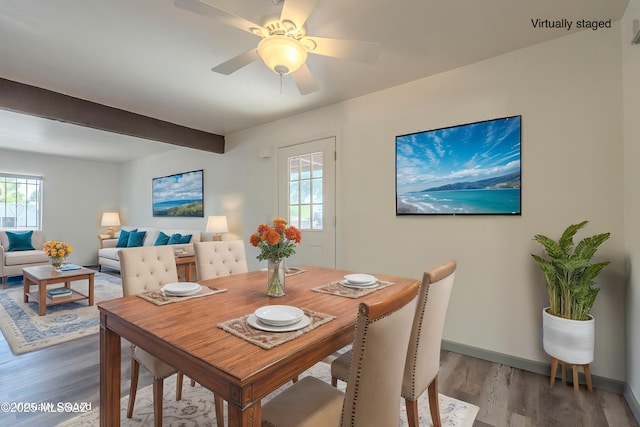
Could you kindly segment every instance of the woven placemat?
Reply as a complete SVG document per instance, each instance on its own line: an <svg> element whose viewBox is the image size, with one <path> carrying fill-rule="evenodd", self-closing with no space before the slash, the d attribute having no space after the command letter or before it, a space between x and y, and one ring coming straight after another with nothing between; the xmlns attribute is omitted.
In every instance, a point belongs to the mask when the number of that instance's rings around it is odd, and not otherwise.
<svg viewBox="0 0 640 427"><path fill-rule="evenodd" d="M340 284L340 281L335 281L328 284L313 288L310 290L317 292L330 294L350 298L359 298L385 288L394 284L394 282L384 281L378 281L379 286L372 288L364 288L358 289L346 287Z"/></svg>
<svg viewBox="0 0 640 427"><path fill-rule="evenodd" d="M336 318L335 316L317 312L305 308L301 308L305 314L310 318L310 324L304 328L295 331L287 332L272 332L259 330L254 328L246 322L250 314L218 324L218 327L255 345L267 350L294 339L316 328L321 325L330 321Z"/></svg>
<svg viewBox="0 0 640 427"><path fill-rule="evenodd" d="M165 296L160 290L154 291L148 291L138 294L137 296L144 299L157 305L164 305L172 303L184 301L189 299L202 297L224 292L228 289L220 289L212 287L202 286L202 289L197 293L192 295L186 296Z"/></svg>

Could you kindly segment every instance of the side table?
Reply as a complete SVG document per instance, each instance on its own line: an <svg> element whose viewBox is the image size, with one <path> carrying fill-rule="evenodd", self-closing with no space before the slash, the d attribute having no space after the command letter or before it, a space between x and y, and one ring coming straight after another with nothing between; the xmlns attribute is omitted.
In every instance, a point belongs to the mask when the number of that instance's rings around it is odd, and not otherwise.
<svg viewBox="0 0 640 427"><path fill-rule="evenodd" d="M183 256L175 256L176 265L178 272L179 281L191 282L195 281L195 255L187 255Z"/></svg>

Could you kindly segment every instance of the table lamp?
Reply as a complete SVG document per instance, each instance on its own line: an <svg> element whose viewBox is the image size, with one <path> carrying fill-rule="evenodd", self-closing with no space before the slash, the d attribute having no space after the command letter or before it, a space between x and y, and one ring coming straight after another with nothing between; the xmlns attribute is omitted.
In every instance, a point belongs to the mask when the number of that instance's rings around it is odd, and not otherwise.
<svg viewBox="0 0 640 427"><path fill-rule="evenodd" d="M209 216L206 227L206 232L214 233L213 238L214 241L222 241L221 233L225 233L228 232L228 228L226 216Z"/></svg>
<svg viewBox="0 0 640 427"><path fill-rule="evenodd" d="M104 212L102 216L101 226L105 226L109 227L106 233L110 236L114 236L114 229L113 227L121 225L119 215L117 212Z"/></svg>

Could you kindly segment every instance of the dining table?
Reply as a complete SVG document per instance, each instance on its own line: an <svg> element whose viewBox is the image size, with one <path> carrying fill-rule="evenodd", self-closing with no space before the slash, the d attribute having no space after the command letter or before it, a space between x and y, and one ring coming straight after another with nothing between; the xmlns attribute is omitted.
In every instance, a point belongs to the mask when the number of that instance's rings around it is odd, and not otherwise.
<svg viewBox="0 0 640 427"><path fill-rule="evenodd" d="M210 295L185 299L174 303L158 305L136 295L100 302L98 306L100 314L100 426L120 426L121 370L121 338L145 350L227 401L228 426L261 426L261 399L268 395L304 371L352 342L359 304L383 300L416 281L416 279L379 274L374 274L378 281L387 285L367 290L360 295L345 296L321 291L326 285L336 286L350 271L312 266L301 266L296 273L286 277L284 297L267 297L267 271L256 271L199 281L200 285L219 291ZM251 342L219 326L232 320L245 318L259 308L271 305L287 305L326 316L323 324L267 349L258 341Z"/></svg>

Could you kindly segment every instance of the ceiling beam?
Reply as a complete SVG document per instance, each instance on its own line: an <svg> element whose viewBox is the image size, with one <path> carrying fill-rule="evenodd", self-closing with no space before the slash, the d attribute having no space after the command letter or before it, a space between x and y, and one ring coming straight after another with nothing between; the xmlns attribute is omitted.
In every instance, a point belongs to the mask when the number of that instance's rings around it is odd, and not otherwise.
<svg viewBox="0 0 640 427"><path fill-rule="evenodd" d="M17 82L0 78L0 109L21 113L111 132L217 153L224 154L225 140L224 136L190 128L100 104Z"/></svg>

